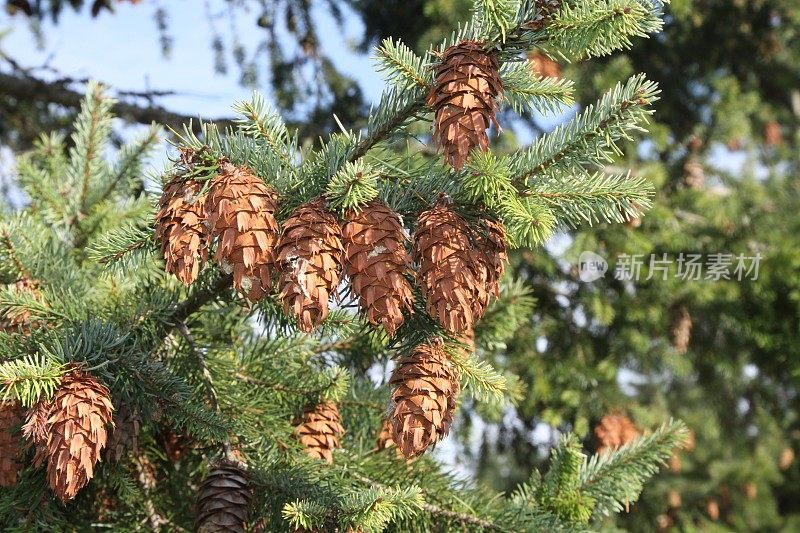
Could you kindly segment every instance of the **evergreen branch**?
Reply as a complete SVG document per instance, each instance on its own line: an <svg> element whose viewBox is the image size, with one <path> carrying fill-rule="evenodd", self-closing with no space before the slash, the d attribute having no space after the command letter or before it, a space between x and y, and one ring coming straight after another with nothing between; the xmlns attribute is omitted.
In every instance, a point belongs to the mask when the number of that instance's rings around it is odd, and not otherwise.
<svg viewBox="0 0 800 533"><path fill-rule="evenodd" d="M478 526L489 531L507 531L504 527L469 513L453 511L427 502L423 499L421 505L422 510L432 515L447 518L460 522L461 524ZM370 478L354 470L350 470L350 474L357 479L370 486L388 490L386 486L376 480Z"/></svg>
<svg viewBox="0 0 800 533"><path fill-rule="evenodd" d="M547 42L543 45L544 49L567 58L597 57L610 54L614 50L627 49L632 46L631 37L646 37L651 33L658 33L663 26L662 15L662 3L657 0L596 0L592 2L581 2L572 0L563 3L561 8L547 21Z"/></svg>
<svg viewBox="0 0 800 533"><path fill-rule="evenodd" d="M595 105L591 105L568 123L541 137L528 148L506 158L514 186L521 190L528 188L528 178L551 172L565 173L591 165L600 165L612 161L612 157L621 153L616 143L621 139L630 139L630 130L646 131L639 125L647 122L647 118L653 111L646 108L659 98L657 84L646 80L643 74L632 76L624 85L618 83L615 88L605 94Z"/></svg>
<svg viewBox="0 0 800 533"><path fill-rule="evenodd" d="M26 407L30 407L42 398L50 398L58 387L65 372L63 363L38 353L37 355L27 355L19 359L0 363L0 383L3 387L2 400L16 400Z"/></svg>
<svg viewBox="0 0 800 533"><path fill-rule="evenodd" d="M467 355L462 347L447 344L445 348L459 375L465 382L464 390L469 389L477 400L493 400L499 402L503 400L508 391L508 380L500 374L487 362L478 360L474 355Z"/></svg>
<svg viewBox="0 0 800 533"><path fill-rule="evenodd" d="M185 300L176 306L174 310L169 314L167 321L175 325L186 320L191 315L196 312L202 307L215 299L232 286L232 274L222 275L210 285L201 288L194 292Z"/></svg>
<svg viewBox="0 0 800 533"><path fill-rule="evenodd" d="M476 24L481 29L480 32L483 37L492 40L499 39L501 43L506 41L508 32L514 27L515 21L519 6L519 0L477 0L474 4L475 18L477 19Z"/></svg>
<svg viewBox="0 0 800 533"><path fill-rule="evenodd" d="M344 212L362 207L378 196L377 181L379 173L361 158L354 163L348 162L329 180L325 194L331 208Z"/></svg>
<svg viewBox="0 0 800 533"><path fill-rule="evenodd" d="M591 175L570 175L561 179L554 177L534 181L529 189L523 192L525 196L536 197L553 210L560 223L574 228L581 220L591 224L603 220L607 222L623 222L631 218L641 216L642 212L649 209L654 191L653 184L642 178L631 178L630 174L609 175L602 172L598 172Z"/></svg>
<svg viewBox="0 0 800 533"><path fill-rule="evenodd" d="M637 500L646 479L656 473L663 461L670 457L676 448L686 442L689 431L681 421L670 421L648 435L639 438L613 451L595 455L581 465L580 480L580 490L595 501L594 514L606 515L621 511L628 502Z"/></svg>
<svg viewBox="0 0 800 533"><path fill-rule="evenodd" d="M148 226L143 227L139 222L133 222L112 231L106 232L99 236L87 249L87 257L91 260L103 264L114 264L138 252L149 251L153 244L153 228Z"/></svg>
<svg viewBox="0 0 800 533"><path fill-rule="evenodd" d="M565 106L570 106L574 103L573 98L573 84L571 80L537 76L528 62L510 62L505 64L500 68L500 73L503 84L503 95L505 99L517 113L521 113L530 108L534 109L543 115L559 112Z"/></svg>
<svg viewBox="0 0 800 533"><path fill-rule="evenodd" d="M293 159L296 146L296 138L291 137L279 114L267 104L263 96L259 92L254 92L250 102L236 102L233 108L235 112L244 116L244 118L236 120L239 130L246 135L256 139L261 139L265 141L271 152L275 154L281 161L285 169L294 169Z"/></svg>
<svg viewBox="0 0 800 533"><path fill-rule="evenodd" d="M415 87L427 89L432 82L431 70L424 67L424 60L413 52L410 48L400 41L395 42L392 38L385 38L376 49L377 70L389 81L393 82L404 88L410 88Z"/></svg>

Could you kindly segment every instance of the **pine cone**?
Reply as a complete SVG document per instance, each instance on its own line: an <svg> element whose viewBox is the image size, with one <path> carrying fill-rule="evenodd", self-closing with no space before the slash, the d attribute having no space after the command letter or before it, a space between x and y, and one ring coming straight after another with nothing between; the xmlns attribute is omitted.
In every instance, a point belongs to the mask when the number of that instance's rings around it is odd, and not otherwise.
<svg viewBox="0 0 800 533"><path fill-rule="evenodd" d="M36 404L29 409L26 415L26 423L22 426L23 436L32 442L35 448L35 453L33 461L34 468L38 468L47 460L48 452L47 446L48 432L48 427L47 422L50 417L51 411L53 406L52 401L40 399Z"/></svg>
<svg viewBox="0 0 800 533"><path fill-rule="evenodd" d="M561 78L561 68L560 64L541 52L530 52L528 55L528 60L531 68L536 75L544 77Z"/></svg>
<svg viewBox="0 0 800 533"><path fill-rule="evenodd" d="M413 303L413 291L410 283L403 275L410 267L410 257L405 248L406 236L398 215L381 202L373 201L358 212L350 210L342 231L345 248L345 272L349 276L352 289L359 297L361 308L365 312L370 323L374 325L382 324L390 336L404 323L403 309L410 311Z"/></svg>
<svg viewBox="0 0 800 533"><path fill-rule="evenodd" d="M677 353L682 355L686 353L688 349L691 337L691 331L693 323L690 315L688 311L684 306L680 306L673 312L672 323L670 329L670 333L673 347Z"/></svg>
<svg viewBox="0 0 800 533"><path fill-rule="evenodd" d="M381 420L381 425L377 441L375 451L381 451L385 449L392 448L396 446L392 438L392 426L391 422L387 417Z"/></svg>
<svg viewBox="0 0 800 533"><path fill-rule="evenodd" d="M339 284L344 249L340 239L341 229L335 217L326 209L324 199L318 199L301 206L285 221L283 232L279 241L278 260L282 271L280 281L282 287L281 296L285 312L294 314L301 330L308 332L320 325L328 315L328 303L329 297Z"/></svg>
<svg viewBox="0 0 800 533"><path fill-rule="evenodd" d="M127 405L124 405L118 409L115 419L115 426L111 432L105 452L105 459L112 462L116 462L120 461L128 451L136 449L138 442L138 438L141 422L137 413Z"/></svg>
<svg viewBox="0 0 800 533"><path fill-rule="evenodd" d="M500 282L504 273L508 257L506 242L506 234L504 226L500 222L482 218L476 239L476 251L477 263L481 267L479 271L480 279L485 288L480 293L482 300L476 300L477 305L473 306L473 310L476 320L482 318L489 303L491 297L498 297L500 293ZM474 333L470 333L471 339L474 346Z"/></svg>
<svg viewBox="0 0 800 533"><path fill-rule="evenodd" d="M32 321L30 311L23 309L6 313L0 316L0 331L8 333L21 333L26 336L31 330L39 325ZM40 294L37 283L29 278L23 276L16 281L11 287L14 292L22 293L26 293L38 298Z"/></svg>
<svg viewBox="0 0 800 533"><path fill-rule="evenodd" d="M166 271L173 274L187 286L197 279L201 268L207 259L208 229L205 221L207 198L205 194L201 194L203 187L200 182L178 175L165 185L159 204L159 210L156 216L156 237L161 243L162 252L166 261Z"/></svg>
<svg viewBox="0 0 800 533"><path fill-rule="evenodd" d="M436 78L427 98L427 105L435 111L435 118L433 136L438 139L444 150L445 159L457 170L463 166L467 159L471 150L476 147L483 151L488 150L489 140L486 131L492 121L499 127L496 118L498 107L496 99L502 92L502 83L499 73L499 62L495 54L486 50L481 42L468 40L449 47L444 51L441 62L436 69Z"/></svg>
<svg viewBox="0 0 800 533"><path fill-rule="evenodd" d="M623 415L617 414L610 414L603 417L595 428L594 433L599 444L597 448L598 453L608 450L617 448L634 440L640 436L640 432L630 419Z"/></svg>
<svg viewBox="0 0 800 533"><path fill-rule="evenodd" d="M308 406L295 430L301 443L305 446L306 452L312 458L323 459L329 463L333 462L333 449L341 447L339 438L344 432L338 407L333 402L325 402L312 406Z"/></svg>
<svg viewBox="0 0 800 533"><path fill-rule="evenodd" d="M0 487L11 487L16 485L19 474L22 469L21 456L23 448L23 444L18 427L22 422L20 405L14 401L1 401L0 406Z"/></svg>
<svg viewBox="0 0 800 533"><path fill-rule="evenodd" d="M537 9L535 17L531 20L526 22L524 25L525 28L535 31L539 31L545 28L549 22L551 17L560 9L563 0L536 0L535 3Z"/></svg>
<svg viewBox="0 0 800 533"><path fill-rule="evenodd" d="M479 262L478 255L472 248L471 239L473 232L464 219L440 201L432 208L420 214L414 237L414 260L419 265L418 278L428 313L437 319L449 332L462 333L472 329L478 317L483 315L485 305L489 297L486 291L487 274L486 265Z"/></svg>
<svg viewBox="0 0 800 533"><path fill-rule="evenodd" d="M262 299L271 288L275 259L275 248L279 233L278 223L275 218L277 194L248 169L236 167L223 162L220 173L214 182L208 200L209 224L213 238L219 238L215 257L224 271L233 273L234 286L252 302Z"/></svg>
<svg viewBox="0 0 800 533"><path fill-rule="evenodd" d="M195 531L202 533L245 533L252 493L247 472L235 461L222 461L213 468L202 482L197 494L196 509Z"/></svg>
<svg viewBox="0 0 800 533"><path fill-rule="evenodd" d="M443 349L441 341L437 340L417 346L413 352L400 359L390 380L392 387L392 439L406 458L411 458L422 454L429 446L433 445L447 435L455 412L456 402L459 387L456 374Z"/></svg>
<svg viewBox="0 0 800 533"><path fill-rule="evenodd" d="M785 471L791 467L795 460L795 453L793 449L789 447L785 447L781 452L779 456L778 463L780 470Z"/></svg>
<svg viewBox="0 0 800 533"><path fill-rule="evenodd" d="M105 426L113 423L112 417L113 407L111 403L109 390L90 375L78 370L74 370L64 377L52 400L52 408L47 424L48 481L51 488L63 503L75 497L94 475L94 466L100 458L100 453L106 444L107 436Z"/></svg>

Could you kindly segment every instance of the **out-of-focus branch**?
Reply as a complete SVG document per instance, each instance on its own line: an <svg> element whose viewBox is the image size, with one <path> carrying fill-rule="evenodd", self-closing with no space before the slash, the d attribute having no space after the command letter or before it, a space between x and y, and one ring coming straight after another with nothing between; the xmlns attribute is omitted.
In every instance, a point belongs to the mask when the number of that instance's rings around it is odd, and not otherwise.
<svg viewBox="0 0 800 533"><path fill-rule="evenodd" d="M14 74L0 72L0 96L9 96L20 102L33 102L50 103L74 109L79 108L84 97L80 91L74 89L70 86L81 80L63 79L52 81L47 81L24 73ZM118 117L131 122L146 124L155 122L180 131L183 125L192 121L192 130L200 132L200 121L196 117L192 117L173 112L155 104L145 106L127 102L119 101L114 105L113 110ZM150 98L164 95L164 92L144 93L117 91L118 96L133 96ZM233 120L228 118L212 119L221 129L233 124Z"/></svg>

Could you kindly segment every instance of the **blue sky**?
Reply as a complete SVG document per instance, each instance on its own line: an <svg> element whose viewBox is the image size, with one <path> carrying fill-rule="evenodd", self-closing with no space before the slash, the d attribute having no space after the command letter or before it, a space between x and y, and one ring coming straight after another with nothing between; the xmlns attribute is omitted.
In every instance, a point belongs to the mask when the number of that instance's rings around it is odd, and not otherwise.
<svg viewBox="0 0 800 533"><path fill-rule="evenodd" d="M75 13L68 9L63 12L59 24L55 25L48 21L44 25L44 42L41 47L23 16L0 15L0 30L11 29L12 33L0 41L0 49L26 67L36 67L47 63L65 76L94 78L116 88L124 90L172 90L179 94L160 99L162 105L177 112L207 117L230 116L230 105L234 100L249 99L250 90L239 85L237 69L233 64L225 76L214 73L210 26L202 2L190 0L175 0L161 3L169 13L169 33L174 38L171 56L165 59L161 52L154 16L155 4L147 1L135 5L119 3L114 14L105 12L93 20L86 11ZM367 54L355 54L351 43L360 37L364 27L357 16L347 16L344 31L339 29L325 7L316 7L314 15L324 52L332 59L339 69L357 78L367 97L375 102L384 84L372 67L372 61ZM264 31L256 25L257 14L251 12L238 17L235 22L239 39L252 50ZM212 10L224 10L224 1L210 0ZM219 31L229 31L224 18L216 23Z"/></svg>

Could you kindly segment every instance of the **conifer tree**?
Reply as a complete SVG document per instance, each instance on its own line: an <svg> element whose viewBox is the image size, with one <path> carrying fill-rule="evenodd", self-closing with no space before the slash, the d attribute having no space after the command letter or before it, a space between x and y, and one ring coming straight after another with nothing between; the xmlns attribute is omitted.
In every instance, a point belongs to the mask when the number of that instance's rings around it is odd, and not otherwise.
<svg viewBox="0 0 800 533"><path fill-rule="evenodd" d="M574 437L563 437L544 475L537 472L508 495L458 482L427 453L445 434L461 401L474 401L495 408L520 400L511 375L502 375L474 352L473 345L501 346L529 308L530 298L513 279L501 282L508 249L541 246L558 226L641 216L653 191L646 181L589 169L646 121L659 90L639 74L620 84L595 105L529 148L503 157L492 153L485 136L497 109L505 105L547 112L571 102L571 83L538 77L526 60L531 47L558 57L589 57L611 53L660 28L662 4L654 0L572 0L556 4L513 0L478 0L471 20L423 59L400 42L385 40L376 53L389 84L363 131L344 130L306 151L259 95L234 107L244 118L231 130L204 123L201 136L182 131L173 163L154 183L143 176L143 156L156 145L157 128L119 150L113 163L105 160L111 128L111 100L92 84L70 139L44 134L34 151L19 159L19 183L28 198L22 210L5 210L0 229L0 272L8 286L0 295L0 313L25 320L0 332L2 401L27 409L24 434L32 446L14 463L2 464L10 488L0 491L0 524L9 531L86 529L91 524L124 531L145 527L155 530L244 531L250 527L273 531L582 531L638 498L644 483L687 437L683 424L671 422L589 458ZM432 157L411 138L416 127L428 128L446 154ZM5 417L3 446L11 448L20 431L14 417ZM392 378L381 383L372 375L390 361L396 362ZM415 237L405 255L391 250L406 244L402 229ZM102 460L110 432L116 461ZM395 447L386 445L386 418ZM384 264L369 264L373 252ZM396 292L388 305L386 288Z"/></svg>

